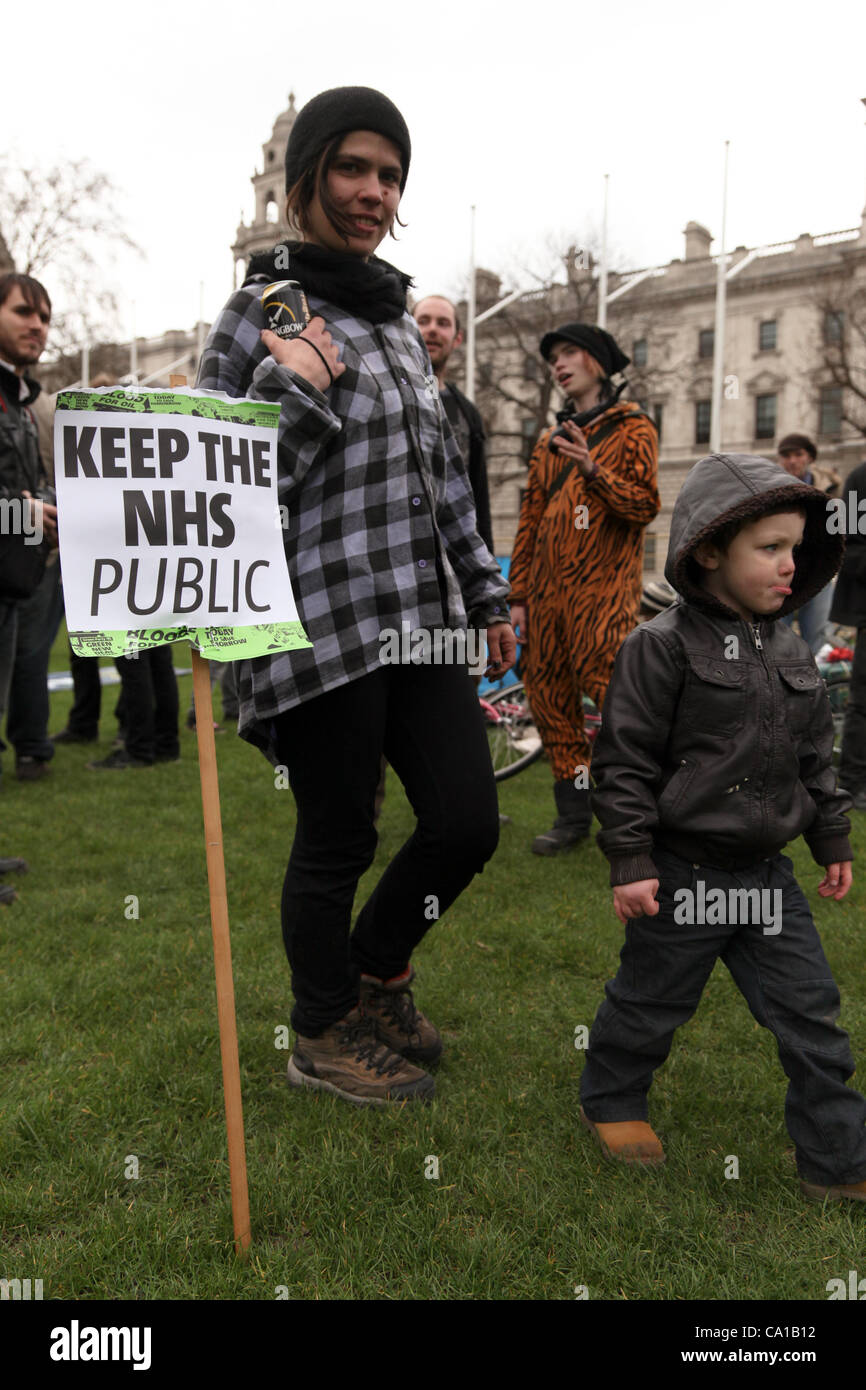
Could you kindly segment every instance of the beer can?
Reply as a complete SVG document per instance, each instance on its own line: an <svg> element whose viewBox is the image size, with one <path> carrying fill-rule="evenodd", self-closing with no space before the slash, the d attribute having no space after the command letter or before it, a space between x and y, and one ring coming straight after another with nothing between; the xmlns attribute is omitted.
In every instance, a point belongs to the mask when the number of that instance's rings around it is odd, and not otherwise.
<svg viewBox="0 0 866 1390"><path fill-rule="evenodd" d="M282 339L290 339L303 332L311 317L305 293L299 282L291 280L270 283L261 294L261 301L266 320L266 327Z"/></svg>

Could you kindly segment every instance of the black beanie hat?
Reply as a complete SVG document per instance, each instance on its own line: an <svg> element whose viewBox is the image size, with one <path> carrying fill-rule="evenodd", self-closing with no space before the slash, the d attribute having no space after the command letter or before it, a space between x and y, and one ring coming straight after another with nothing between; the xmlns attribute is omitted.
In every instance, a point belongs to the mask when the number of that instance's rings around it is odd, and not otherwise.
<svg viewBox="0 0 866 1390"><path fill-rule="evenodd" d="M366 87L338 87L321 93L309 101L296 116L289 137L285 156L286 192L290 190L310 165L314 164L329 141L335 136L357 130L371 130L391 140L400 149L402 160L401 194L405 187L411 155L411 144L407 126L397 107L382 92Z"/></svg>
<svg viewBox="0 0 866 1390"><path fill-rule="evenodd" d="M599 363L608 377L623 370L632 360L622 352L612 335L600 327L582 323L568 323L544 335L540 343L540 351L543 357L548 360L554 342L560 340L571 342L584 349Z"/></svg>

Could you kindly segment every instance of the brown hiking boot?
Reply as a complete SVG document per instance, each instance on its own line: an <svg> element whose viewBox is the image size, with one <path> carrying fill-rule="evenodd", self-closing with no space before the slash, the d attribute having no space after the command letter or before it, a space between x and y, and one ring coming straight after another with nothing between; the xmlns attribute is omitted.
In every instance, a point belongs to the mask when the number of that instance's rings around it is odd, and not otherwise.
<svg viewBox="0 0 866 1390"><path fill-rule="evenodd" d="M663 1146L648 1123L640 1121L613 1122L607 1123L590 1121L581 1106L579 1114L582 1122L594 1134L606 1159L627 1163L633 1166L656 1166L666 1163Z"/></svg>
<svg viewBox="0 0 866 1390"><path fill-rule="evenodd" d="M443 1049L442 1039L437 1029L415 1006L410 986L416 975L411 965L404 975L386 981L361 973L361 1007L374 1020L377 1036L391 1048L409 1061L431 1064L439 1060Z"/></svg>
<svg viewBox="0 0 866 1390"><path fill-rule="evenodd" d="M801 1179L800 1184L801 1195L808 1200L823 1202L826 1198L833 1201L842 1200L850 1200L860 1202L866 1202L866 1180L850 1184L821 1185L807 1182Z"/></svg>
<svg viewBox="0 0 866 1390"><path fill-rule="evenodd" d="M293 1054L288 1063L287 1079L290 1085L329 1091L355 1104L380 1106L412 1099L431 1100L435 1089L433 1078L392 1050L378 1038L373 1021L358 1005L343 1019L332 1025L318 1038L297 1037Z"/></svg>

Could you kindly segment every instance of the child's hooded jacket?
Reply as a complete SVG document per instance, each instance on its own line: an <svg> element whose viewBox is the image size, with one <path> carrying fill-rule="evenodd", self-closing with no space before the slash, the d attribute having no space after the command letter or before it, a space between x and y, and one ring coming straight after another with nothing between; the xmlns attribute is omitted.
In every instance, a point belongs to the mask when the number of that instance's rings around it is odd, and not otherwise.
<svg viewBox="0 0 866 1390"><path fill-rule="evenodd" d="M845 540L828 528L827 496L788 474L775 462L749 455L713 455L699 461L686 478L674 508L665 576L682 597L673 607L631 632L619 650L604 706L602 727L592 755L593 808L602 825L597 841L611 863L612 886L658 876L651 856L655 843L694 862L736 871L778 853L801 833L821 866L854 858L848 841L850 798L837 790L832 764L833 724L825 687L806 643L776 618L796 609L826 585L841 563ZM755 519L787 499L808 512L791 592L774 616L749 623L701 587L694 548L731 519Z"/></svg>

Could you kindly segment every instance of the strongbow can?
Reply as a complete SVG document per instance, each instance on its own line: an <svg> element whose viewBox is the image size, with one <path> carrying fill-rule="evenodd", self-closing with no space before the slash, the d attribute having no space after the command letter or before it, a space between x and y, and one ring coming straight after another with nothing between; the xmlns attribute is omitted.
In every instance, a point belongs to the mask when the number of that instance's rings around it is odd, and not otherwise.
<svg viewBox="0 0 866 1390"><path fill-rule="evenodd" d="M261 296L261 301L265 315L267 328L283 339L290 339L303 332L310 319L309 307L302 286L294 280L285 280L269 284L264 290Z"/></svg>

